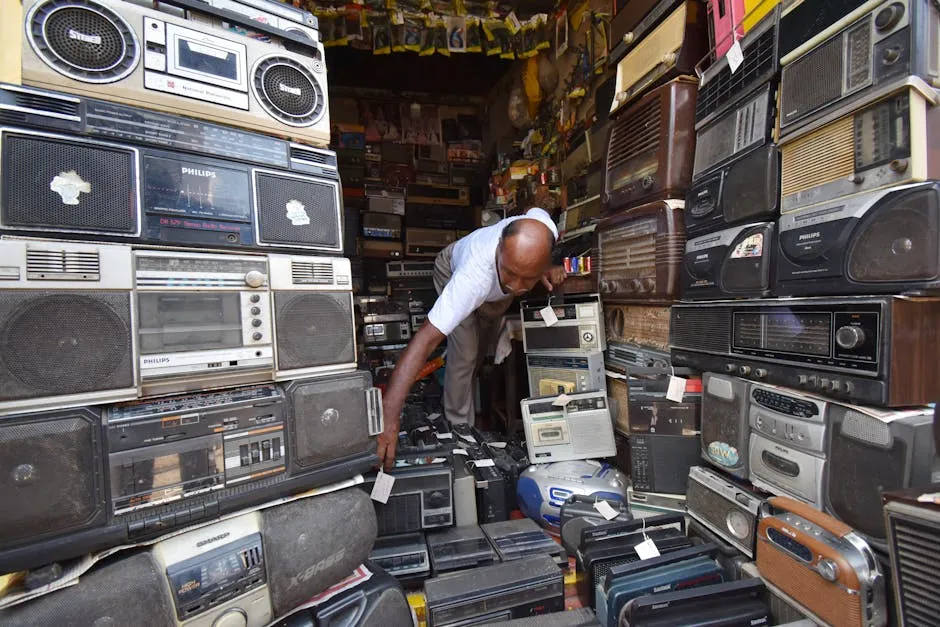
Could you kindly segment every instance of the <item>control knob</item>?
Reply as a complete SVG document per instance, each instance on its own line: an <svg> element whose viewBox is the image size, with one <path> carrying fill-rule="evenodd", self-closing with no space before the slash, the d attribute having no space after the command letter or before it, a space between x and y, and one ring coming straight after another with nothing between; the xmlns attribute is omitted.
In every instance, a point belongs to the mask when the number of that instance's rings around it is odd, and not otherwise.
<svg viewBox="0 0 940 627"><path fill-rule="evenodd" d="M855 326L843 326L836 331L836 342L839 347L846 350L854 349L862 345L865 340L865 333L863 329Z"/></svg>
<svg viewBox="0 0 940 627"><path fill-rule="evenodd" d="M248 623L247 614L242 610L237 608L233 608L226 611L222 614L212 623L212 627L246 627Z"/></svg>
<svg viewBox="0 0 940 627"><path fill-rule="evenodd" d="M904 4L900 2L894 2L879 11L875 17L875 26L877 31L885 31L891 29L900 21L904 14L905 10Z"/></svg>
<svg viewBox="0 0 940 627"><path fill-rule="evenodd" d="M671 66L675 65L678 57L676 53L670 52L663 55L662 59L662 63L667 66Z"/></svg>
<svg viewBox="0 0 940 627"><path fill-rule="evenodd" d="M253 288L258 288L263 286L267 278L265 274L256 270L252 270L247 273L244 278L246 285Z"/></svg>
<svg viewBox="0 0 940 627"><path fill-rule="evenodd" d="M646 278L642 280L643 288L643 292L652 292L655 290L656 284L655 280L651 278Z"/></svg>
<svg viewBox="0 0 940 627"><path fill-rule="evenodd" d="M635 34L632 32L628 32L623 35L623 36L622 40L624 44L628 45L632 44L635 39Z"/></svg>
<svg viewBox="0 0 940 627"><path fill-rule="evenodd" d="M747 376L751 373L751 369L749 366L743 365L738 368L738 373L742 376Z"/></svg>
<svg viewBox="0 0 940 627"><path fill-rule="evenodd" d="M839 571L837 564L832 559L826 558L822 558L817 564L816 568L818 573L827 581L834 582L838 579Z"/></svg>

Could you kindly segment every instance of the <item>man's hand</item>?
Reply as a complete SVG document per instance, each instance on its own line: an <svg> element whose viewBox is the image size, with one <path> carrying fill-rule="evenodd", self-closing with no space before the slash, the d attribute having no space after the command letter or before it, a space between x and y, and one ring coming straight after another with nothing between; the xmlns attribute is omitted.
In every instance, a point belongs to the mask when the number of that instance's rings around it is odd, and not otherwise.
<svg viewBox="0 0 940 627"><path fill-rule="evenodd" d="M385 431L377 436L377 455L379 459L379 464L387 471L391 470L394 465L396 454L398 439L398 431L399 427L396 423L394 433L390 433L390 426L387 426Z"/></svg>
<svg viewBox="0 0 940 627"><path fill-rule="evenodd" d="M555 286L561 285L567 279L567 274L563 266L553 266L544 273L542 277L542 283L548 291L553 291Z"/></svg>

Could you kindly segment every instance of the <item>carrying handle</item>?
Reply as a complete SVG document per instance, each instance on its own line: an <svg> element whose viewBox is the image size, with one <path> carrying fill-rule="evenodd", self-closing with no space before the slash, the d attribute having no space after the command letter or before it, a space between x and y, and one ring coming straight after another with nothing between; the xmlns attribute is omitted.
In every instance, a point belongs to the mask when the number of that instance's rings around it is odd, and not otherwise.
<svg viewBox="0 0 940 627"><path fill-rule="evenodd" d="M789 512L801 517L814 524L836 535L841 538L849 534L855 532L853 528L835 518L817 510L808 505L794 499L782 496L776 496L769 499L770 504L774 509Z"/></svg>
<svg viewBox="0 0 940 627"><path fill-rule="evenodd" d="M326 615L317 616L318 625L324 625L324 627L355 627L359 624L367 609L368 600L362 591L357 591L348 598L340 600L336 606L330 609Z"/></svg>

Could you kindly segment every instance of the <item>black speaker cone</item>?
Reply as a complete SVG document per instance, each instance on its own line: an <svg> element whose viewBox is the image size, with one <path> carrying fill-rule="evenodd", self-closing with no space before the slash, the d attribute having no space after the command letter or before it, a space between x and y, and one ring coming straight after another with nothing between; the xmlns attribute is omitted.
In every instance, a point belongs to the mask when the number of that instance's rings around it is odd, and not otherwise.
<svg viewBox="0 0 940 627"><path fill-rule="evenodd" d="M283 123L295 126L310 126L317 122L327 110L323 89L314 76L311 70L292 58L277 56L263 58L255 67L252 86L259 101L269 114Z"/></svg>
<svg viewBox="0 0 940 627"><path fill-rule="evenodd" d="M277 365L280 370L349 363L355 360L351 296L347 293L275 292L275 301L277 336Z"/></svg>
<svg viewBox="0 0 940 627"><path fill-rule="evenodd" d="M57 71L71 78L84 82L114 82L128 75L138 63L139 49L134 31L123 18L106 7L93 2L77 0L53 0L35 5L29 15L27 23L28 38L33 49L43 60Z"/></svg>

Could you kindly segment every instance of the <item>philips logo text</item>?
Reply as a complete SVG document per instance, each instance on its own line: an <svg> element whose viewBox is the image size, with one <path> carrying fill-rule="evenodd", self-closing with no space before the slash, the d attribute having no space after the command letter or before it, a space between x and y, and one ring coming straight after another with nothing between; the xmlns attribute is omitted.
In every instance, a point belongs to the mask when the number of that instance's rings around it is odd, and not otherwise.
<svg viewBox="0 0 940 627"><path fill-rule="evenodd" d="M819 238L821 234L820 232L811 232L813 233L808 233L800 235L798 239L800 241L802 241Z"/></svg>
<svg viewBox="0 0 940 627"><path fill-rule="evenodd" d="M196 176L206 178L216 178L217 174L215 171L202 169L193 168L184 166L180 169L184 175Z"/></svg>

